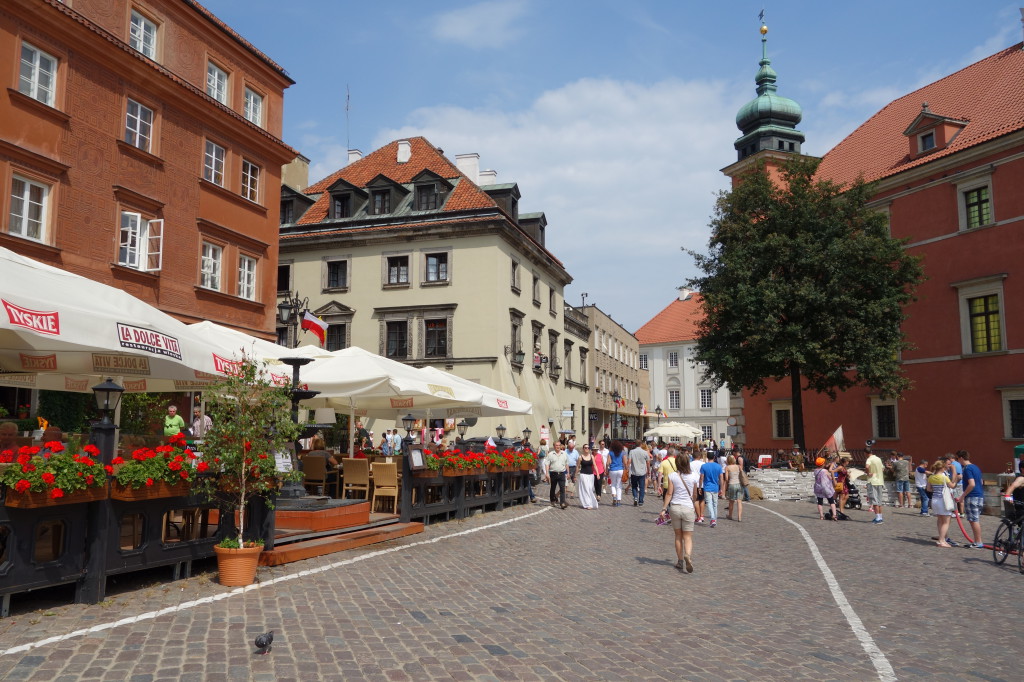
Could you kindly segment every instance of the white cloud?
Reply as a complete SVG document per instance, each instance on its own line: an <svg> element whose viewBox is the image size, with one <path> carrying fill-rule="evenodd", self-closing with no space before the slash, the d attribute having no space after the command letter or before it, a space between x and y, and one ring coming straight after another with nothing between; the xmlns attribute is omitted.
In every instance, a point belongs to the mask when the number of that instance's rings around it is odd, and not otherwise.
<svg viewBox="0 0 1024 682"><path fill-rule="evenodd" d="M373 148L403 137L423 135L452 158L458 153L479 152L482 167L498 170L498 182L518 182L523 198L519 207L523 212L544 211L548 217L547 246L576 280L566 292L570 302L579 303L579 292L588 291L588 303L596 304L632 332L660 311L676 294L675 288L693 273L692 263L679 247L704 249L708 236L708 224L716 191L729 185L718 169L736 160L732 143L738 135L733 117L747 95L741 87L720 82L667 80L648 85L611 80L583 79L541 94L523 109L506 111L449 107L423 108L410 113L408 126L380 132Z"/></svg>
<svg viewBox="0 0 1024 682"><path fill-rule="evenodd" d="M457 9L438 15L434 23L432 33L437 39L476 49L500 47L514 43L524 32L515 23L526 14L528 8L526 0L488 0L470 6Z"/></svg>

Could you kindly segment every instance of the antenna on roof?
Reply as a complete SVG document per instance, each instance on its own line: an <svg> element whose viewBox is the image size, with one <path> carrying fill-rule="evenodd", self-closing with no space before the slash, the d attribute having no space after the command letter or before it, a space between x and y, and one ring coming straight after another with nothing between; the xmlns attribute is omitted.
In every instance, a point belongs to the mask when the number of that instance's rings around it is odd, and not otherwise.
<svg viewBox="0 0 1024 682"><path fill-rule="evenodd" d="M1024 8L1023 6L1020 10L1021 16L1022 30L1024 30ZM1024 44L1022 44L1022 49L1024 49Z"/></svg>
<svg viewBox="0 0 1024 682"><path fill-rule="evenodd" d="M351 149L350 138L349 112L350 108L350 97L349 84L346 84L345 118L346 136L346 149Z"/></svg>

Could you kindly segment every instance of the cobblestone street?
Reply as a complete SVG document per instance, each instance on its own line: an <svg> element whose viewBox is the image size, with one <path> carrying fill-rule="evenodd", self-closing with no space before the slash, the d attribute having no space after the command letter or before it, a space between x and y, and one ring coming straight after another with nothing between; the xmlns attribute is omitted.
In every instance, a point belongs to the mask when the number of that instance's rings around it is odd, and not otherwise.
<svg viewBox="0 0 1024 682"><path fill-rule="evenodd" d="M885 524L872 526L868 512L853 512L851 522L819 522L814 504L753 502L745 506L742 524L722 518L717 529L697 526L692 575L675 571L671 531L653 523L660 508L656 497L636 509L626 497L625 506L559 510L540 503L427 527L425 533L386 544L260 571L260 583L247 590L222 589L211 574L141 588L93 606L67 605L16 614L1 622L0 678L32 680L439 680L838 679L1020 680L1016 608L1024 581L1014 558L997 568L990 551L934 548L935 519L918 517L915 511L887 509ZM271 654L254 656L253 637L271 628L276 634ZM997 519L983 517L984 536L991 539ZM834 579L830 585L814 554ZM845 614L835 596L849 604Z"/></svg>

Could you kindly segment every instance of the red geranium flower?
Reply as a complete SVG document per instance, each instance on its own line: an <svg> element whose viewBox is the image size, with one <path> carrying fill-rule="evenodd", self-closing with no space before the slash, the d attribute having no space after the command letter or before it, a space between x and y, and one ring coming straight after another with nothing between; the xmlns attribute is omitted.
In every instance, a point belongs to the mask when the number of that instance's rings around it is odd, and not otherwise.
<svg viewBox="0 0 1024 682"><path fill-rule="evenodd" d="M58 453L64 451L64 444L60 441L51 441L45 443L44 447L52 453Z"/></svg>
<svg viewBox="0 0 1024 682"><path fill-rule="evenodd" d="M59 488L53 488L51 491L51 499L58 499L64 497L64 491Z"/></svg>
<svg viewBox="0 0 1024 682"><path fill-rule="evenodd" d="M31 487L31 483L24 479L22 479L17 482L15 486L15 490L20 493L27 490Z"/></svg>
<svg viewBox="0 0 1024 682"><path fill-rule="evenodd" d="M153 486L154 484L154 480L151 478L147 478L145 484L147 486Z"/></svg>

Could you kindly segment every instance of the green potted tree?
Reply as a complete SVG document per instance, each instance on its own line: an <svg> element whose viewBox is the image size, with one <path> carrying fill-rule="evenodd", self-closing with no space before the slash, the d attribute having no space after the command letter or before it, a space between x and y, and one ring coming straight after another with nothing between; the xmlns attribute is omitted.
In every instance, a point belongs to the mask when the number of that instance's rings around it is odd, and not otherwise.
<svg viewBox="0 0 1024 682"><path fill-rule="evenodd" d="M245 540L245 509L250 500L262 497L270 508L282 480L300 480L301 471L277 471L275 454L286 451L286 444L294 440L300 428L291 419L289 390L277 382L263 362L244 356L226 377L207 391L207 411L213 423L203 436L201 460L195 466L200 474L193 483L193 490L218 504L222 513L237 521L237 534L223 538L215 548L221 585L248 585L254 580L259 555L263 545L262 539Z"/></svg>

